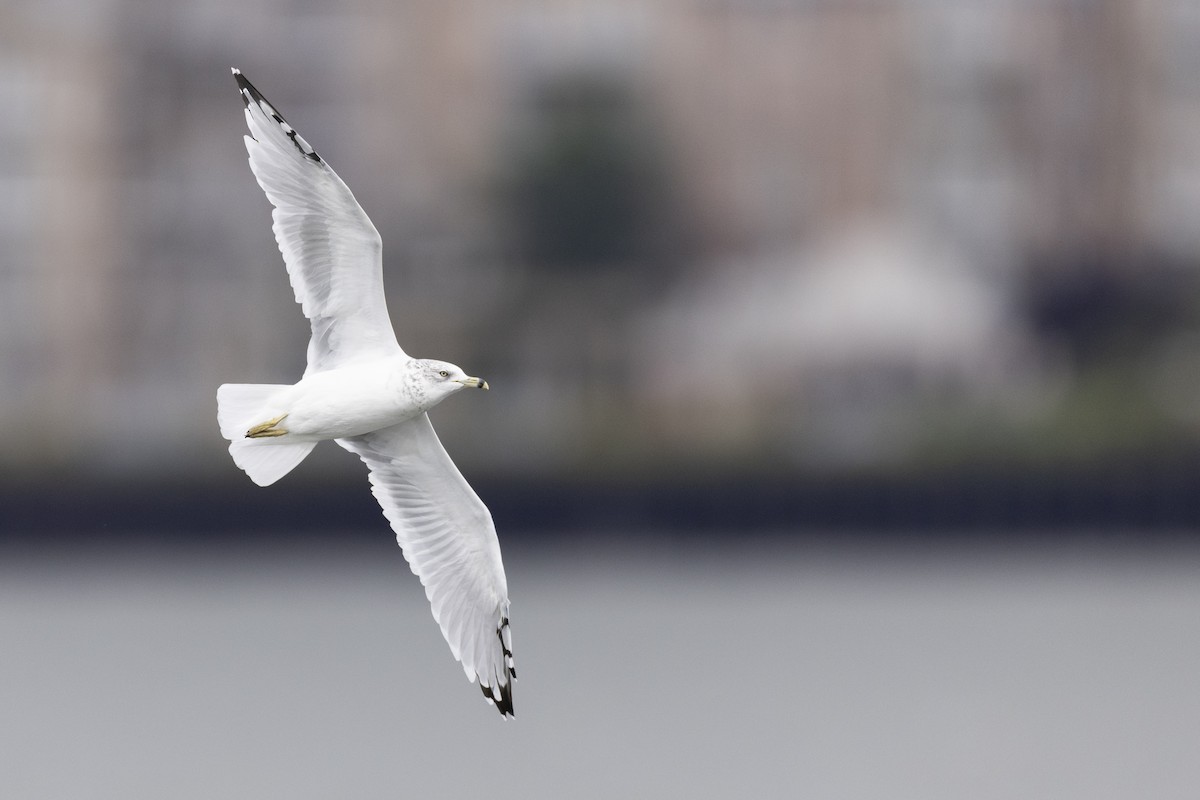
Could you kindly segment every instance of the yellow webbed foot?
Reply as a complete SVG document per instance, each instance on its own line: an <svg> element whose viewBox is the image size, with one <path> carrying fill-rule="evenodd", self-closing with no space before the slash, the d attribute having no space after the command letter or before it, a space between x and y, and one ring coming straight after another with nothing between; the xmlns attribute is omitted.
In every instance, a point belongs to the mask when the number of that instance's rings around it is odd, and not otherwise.
<svg viewBox="0 0 1200 800"><path fill-rule="evenodd" d="M287 417L286 413L258 425L251 427L245 434L246 438L260 438L277 437L285 435L289 432L285 428L276 427Z"/></svg>

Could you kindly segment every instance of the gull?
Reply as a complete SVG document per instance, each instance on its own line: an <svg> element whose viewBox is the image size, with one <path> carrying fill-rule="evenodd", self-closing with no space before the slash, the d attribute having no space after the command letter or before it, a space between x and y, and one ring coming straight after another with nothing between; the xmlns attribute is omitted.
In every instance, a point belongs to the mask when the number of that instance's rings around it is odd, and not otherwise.
<svg viewBox="0 0 1200 800"><path fill-rule="evenodd" d="M419 577L442 634L470 681L477 681L487 701L509 719L513 714L512 685L516 677L512 653L508 593L498 540L490 512L457 469L436 435L426 412L449 396L467 388L489 389L487 382L446 361L409 357L398 345L384 301L381 237L344 182L237 68L233 68L250 134L245 139L251 170L273 207L273 230L297 300L311 324L306 370L297 384L224 384L218 388L218 424L235 463L259 486L271 485L296 467L320 441L330 439L360 457L368 468L370 485L412 571Z"/></svg>

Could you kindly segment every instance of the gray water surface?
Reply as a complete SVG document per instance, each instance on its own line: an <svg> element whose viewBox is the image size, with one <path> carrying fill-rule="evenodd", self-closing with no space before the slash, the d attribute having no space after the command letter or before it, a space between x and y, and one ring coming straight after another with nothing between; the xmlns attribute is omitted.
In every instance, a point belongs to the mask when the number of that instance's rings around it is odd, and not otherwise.
<svg viewBox="0 0 1200 800"><path fill-rule="evenodd" d="M1200 788L1200 560L1193 551L1132 555L1127 552L983 550L952 555L767 546L717 551L619 538L577 547L506 547L518 674L515 721L504 722L454 663L429 613L421 588L395 551L296 546L204 553L94 552L87 556L15 554L0 563L0 798L35 798L756 797L877 798L1192 798Z"/></svg>

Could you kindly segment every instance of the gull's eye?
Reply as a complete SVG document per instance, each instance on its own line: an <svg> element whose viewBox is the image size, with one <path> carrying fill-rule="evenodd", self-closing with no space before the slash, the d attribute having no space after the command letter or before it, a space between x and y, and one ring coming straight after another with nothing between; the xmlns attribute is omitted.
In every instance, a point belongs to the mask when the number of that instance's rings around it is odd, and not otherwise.
<svg viewBox="0 0 1200 800"><path fill-rule="evenodd" d="M449 372L445 370L441 370L437 373L440 377L445 378L449 377Z"/></svg>

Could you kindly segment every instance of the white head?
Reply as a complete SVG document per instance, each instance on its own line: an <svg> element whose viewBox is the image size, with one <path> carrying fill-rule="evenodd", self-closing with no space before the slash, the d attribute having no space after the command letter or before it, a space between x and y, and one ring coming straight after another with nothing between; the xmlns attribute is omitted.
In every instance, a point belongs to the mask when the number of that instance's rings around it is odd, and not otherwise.
<svg viewBox="0 0 1200 800"><path fill-rule="evenodd" d="M446 397L465 388L480 388L486 391L489 387L486 381L478 377L470 377L458 366L447 362L429 359L421 359L417 361L419 378L426 397L435 404Z"/></svg>

